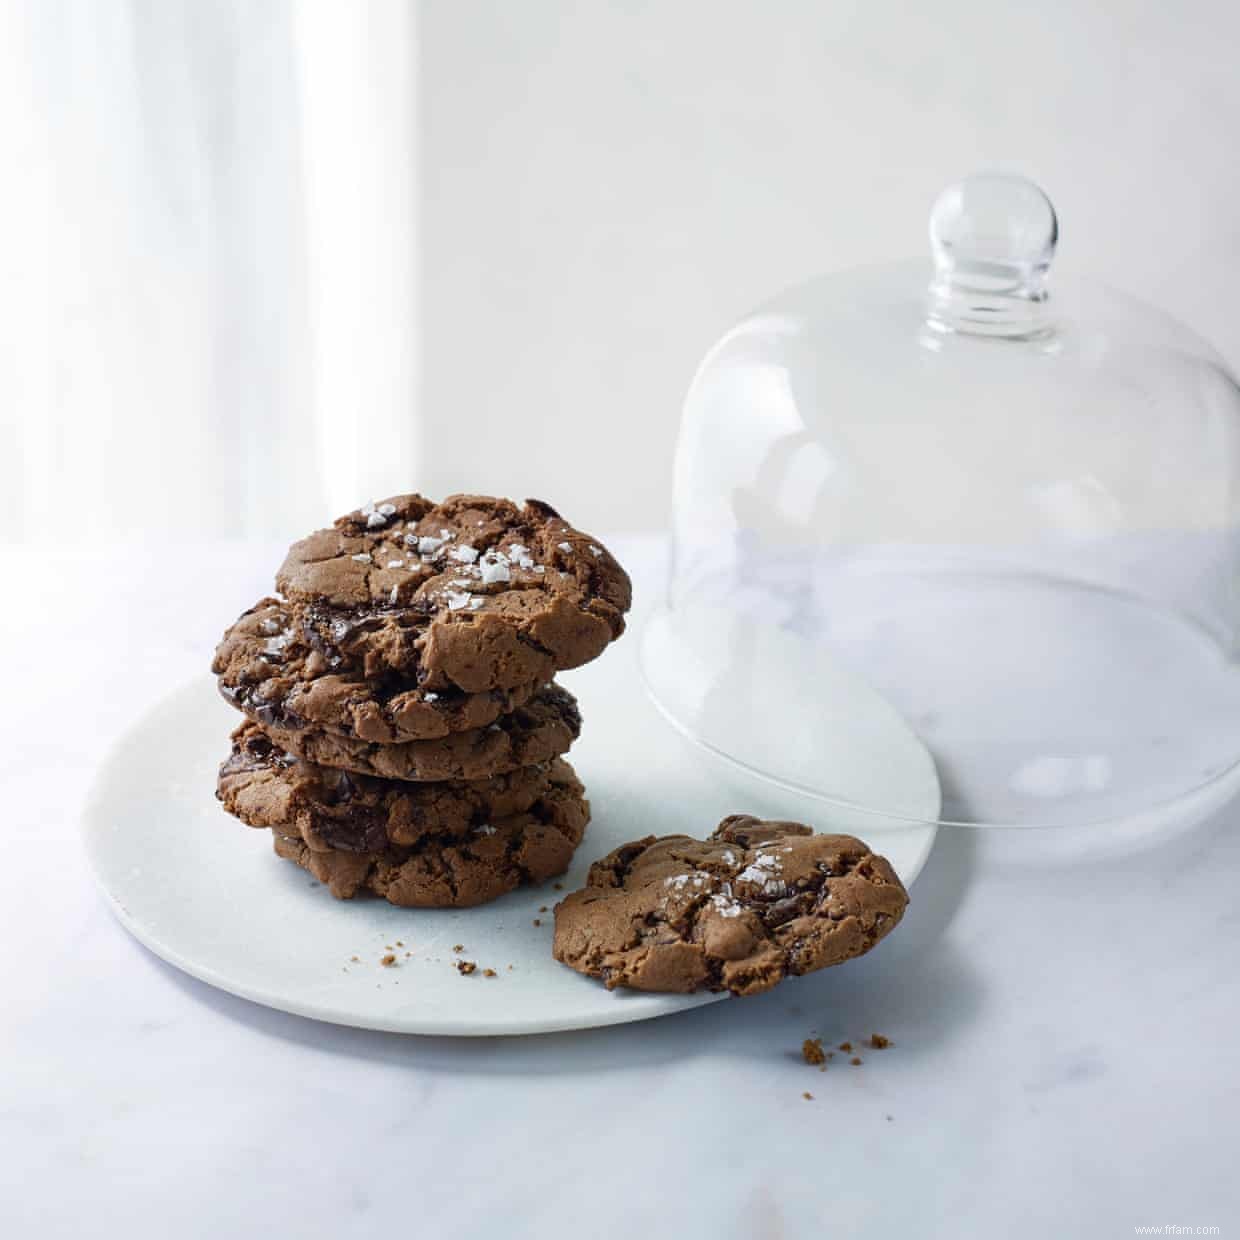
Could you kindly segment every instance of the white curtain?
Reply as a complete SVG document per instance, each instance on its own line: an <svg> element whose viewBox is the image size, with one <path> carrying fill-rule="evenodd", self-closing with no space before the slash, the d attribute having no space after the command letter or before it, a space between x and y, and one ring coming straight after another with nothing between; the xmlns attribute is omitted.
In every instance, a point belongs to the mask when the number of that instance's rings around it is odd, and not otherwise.
<svg viewBox="0 0 1240 1240"><path fill-rule="evenodd" d="M412 476L417 444L415 31L412 6L396 0L349 4L264 0L33 0L0 9L0 134L5 167L0 224L0 540L171 534L293 533L371 494L398 489Z"/></svg>

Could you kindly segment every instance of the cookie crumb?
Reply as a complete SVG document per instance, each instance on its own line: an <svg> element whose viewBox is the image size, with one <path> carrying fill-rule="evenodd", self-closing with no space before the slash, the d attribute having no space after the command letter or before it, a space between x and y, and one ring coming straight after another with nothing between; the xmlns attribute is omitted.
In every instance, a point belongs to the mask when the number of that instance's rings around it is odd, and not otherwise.
<svg viewBox="0 0 1240 1240"><path fill-rule="evenodd" d="M891 1045L890 1040L886 1037L878 1033L874 1033L870 1035L869 1044L873 1049L886 1049Z"/></svg>
<svg viewBox="0 0 1240 1240"><path fill-rule="evenodd" d="M497 976L496 971L492 968L487 968L483 969L483 976L489 978L493 978Z"/></svg>
<svg viewBox="0 0 1240 1240"><path fill-rule="evenodd" d="M813 1094L807 1091L802 1093L802 1097L806 1100L813 1100Z"/></svg>
<svg viewBox="0 0 1240 1240"><path fill-rule="evenodd" d="M457 962L455 966L460 974L465 975L469 975L475 972L477 966L475 962L462 960Z"/></svg>
<svg viewBox="0 0 1240 1240"><path fill-rule="evenodd" d="M850 1059L850 1063L854 1066L861 1066L863 1062L861 1058L855 1056Z"/></svg>
<svg viewBox="0 0 1240 1240"><path fill-rule="evenodd" d="M396 942L397 947L403 947L405 946L401 940L397 939Z"/></svg>
<svg viewBox="0 0 1240 1240"><path fill-rule="evenodd" d="M465 949L463 944L457 944L453 946L452 950L455 954L461 952Z"/></svg>
<svg viewBox="0 0 1240 1240"><path fill-rule="evenodd" d="M541 926L542 922L540 918L536 918L532 920L535 927Z"/></svg>
<svg viewBox="0 0 1240 1240"><path fill-rule="evenodd" d="M840 1043L838 1049L843 1052L848 1053L852 1051L853 1047L851 1042L847 1041Z"/></svg>
<svg viewBox="0 0 1240 1240"><path fill-rule="evenodd" d="M359 962L359 956L353 955L349 958L353 962Z"/></svg>
<svg viewBox="0 0 1240 1240"><path fill-rule="evenodd" d="M553 885L554 890L563 890L563 884L557 881Z"/></svg>
<svg viewBox="0 0 1240 1240"><path fill-rule="evenodd" d="M389 953L381 957L380 964L386 967L393 967L396 963L396 958L394 954Z"/></svg>
<svg viewBox="0 0 1240 1240"><path fill-rule="evenodd" d="M538 910L540 913L548 911L548 906L544 905L540 906Z"/></svg>
<svg viewBox="0 0 1240 1240"><path fill-rule="evenodd" d="M825 1063L826 1056L823 1050L821 1038L808 1038L803 1041L801 1050L804 1061L810 1065L821 1065Z"/></svg>

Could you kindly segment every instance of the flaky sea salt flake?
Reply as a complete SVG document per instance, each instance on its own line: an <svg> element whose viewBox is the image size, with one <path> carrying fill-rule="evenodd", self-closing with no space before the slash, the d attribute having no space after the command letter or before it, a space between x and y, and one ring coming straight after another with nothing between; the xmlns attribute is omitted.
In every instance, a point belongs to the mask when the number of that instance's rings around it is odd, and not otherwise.
<svg viewBox="0 0 1240 1240"><path fill-rule="evenodd" d="M482 560L480 566L481 581L485 584L505 583L511 580L511 573L506 559L499 554L488 553Z"/></svg>
<svg viewBox="0 0 1240 1240"><path fill-rule="evenodd" d="M709 876L701 872L694 872L689 874L683 874L670 877L665 880L665 885L678 890L690 885L696 888L700 888L706 884Z"/></svg>
<svg viewBox="0 0 1240 1240"><path fill-rule="evenodd" d="M528 570L534 567L534 560L530 555L527 547L518 543L510 546L507 553L510 560L521 568Z"/></svg>
<svg viewBox="0 0 1240 1240"><path fill-rule="evenodd" d="M737 880L751 882L757 884L765 884L772 879L772 871L778 871L780 867L779 858L766 854L758 857L737 876Z"/></svg>

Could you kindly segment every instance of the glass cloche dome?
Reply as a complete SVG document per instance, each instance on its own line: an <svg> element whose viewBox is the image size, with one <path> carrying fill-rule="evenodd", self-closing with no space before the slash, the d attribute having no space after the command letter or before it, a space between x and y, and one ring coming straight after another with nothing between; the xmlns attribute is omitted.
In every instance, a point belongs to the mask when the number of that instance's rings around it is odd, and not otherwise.
<svg viewBox="0 0 1240 1240"><path fill-rule="evenodd" d="M642 635L643 674L656 705L686 737L738 773L840 807L902 819L994 826L1119 825L1222 800L1240 777L1240 386L1208 344L1172 318L1125 296L1051 272L1059 230L1051 201L1031 182L982 174L945 190L930 212L931 258L828 275L782 293L727 332L700 365L685 404L676 457L671 569L666 598ZM932 762L941 794L932 805L909 789L908 766Z"/></svg>

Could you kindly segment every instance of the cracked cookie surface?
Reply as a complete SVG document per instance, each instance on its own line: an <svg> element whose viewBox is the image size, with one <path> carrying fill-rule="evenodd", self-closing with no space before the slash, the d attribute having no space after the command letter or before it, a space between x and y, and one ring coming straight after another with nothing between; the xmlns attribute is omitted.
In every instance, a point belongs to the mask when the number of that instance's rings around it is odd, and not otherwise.
<svg viewBox="0 0 1240 1240"><path fill-rule="evenodd" d="M582 787L570 771L561 771L526 811L478 825L463 839L429 833L410 847L392 847L371 853L312 850L294 829L273 828L273 843L276 854L301 866L327 886L332 895L343 900L368 891L404 907L467 907L486 903L522 885L539 883L565 872L589 822L589 806Z"/></svg>
<svg viewBox="0 0 1240 1240"><path fill-rule="evenodd" d="M217 675L220 692L227 701L255 721L287 731L317 728L329 733L382 744L435 739L454 733L484 727L527 701L543 682L535 681L513 688L468 693L455 689L434 691L399 673L389 672L368 680L357 671L340 670L341 658L327 655L308 640L286 603L267 597L243 614L226 632L215 653L212 669Z"/></svg>
<svg viewBox="0 0 1240 1240"><path fill-rule="evenodd" d="M287 730L263 724L262 729L279 749L316 764L391 779L416 781L479 780L545 762L564 754L578 737L581 722L575 697L560 686L553 684L541 688L529 701L485 727L449 735L438 739L382 744L336 735L320 729Z"/></svg>
<svg viewBox="0 0 1240 1240"><path fill-rule="evenodd" d="M907 905L906 891L888 861L853 836L816 834L802 824L735 815L725 819L705 842L685 836L650 837L622 846L592 865L586 885L555 906L554 958L613 987L685 993L705 989L748 995L769 990L786 976L819 970L865 953L897 925Z"/></svg>
<svg viewBox="0 0 1240 1240"><path fill-rule="evenodd" d="M624 630L624 616L632 601L628 575L600 542L568 525L549 505L532 499L520 507L506 499L458 494L438 504L415 494L392 497L354 512L293 545L276 577L277 588L287 597L307 637L326 658L370 676L397 670L431 691L454 687L469 693L522 686L592 660Z"/></svg>
<svg viewBox="0 0 1240 1240"><path fill-rule="evenodd" d="M571 766L560 758L482 780L415 783L382 779L313 764L281 751L255 723L246 721L234 731L232 752L218 770L217 797L228 812L254 828L279 828L283 834L299 836L312 851L376 852L393 845L412 845L430 834L452 839L466 836L479 825L527 811L554 785L573 785L577 779Z"/></svg>

